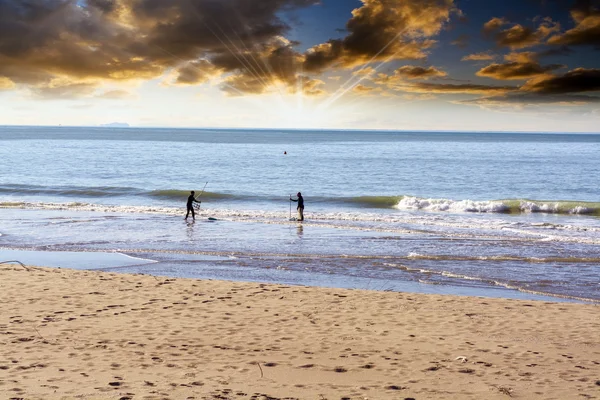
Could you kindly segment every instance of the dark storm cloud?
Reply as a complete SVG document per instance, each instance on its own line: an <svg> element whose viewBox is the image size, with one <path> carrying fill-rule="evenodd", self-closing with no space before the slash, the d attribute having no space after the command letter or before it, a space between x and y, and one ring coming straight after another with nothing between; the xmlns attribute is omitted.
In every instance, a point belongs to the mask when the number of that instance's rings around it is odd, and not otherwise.
<svg viewBox="0 0 600 400"><path fill-rule="evenodd" d="M501 95L489 96L476 99L459 101L460 103L484 106L494 106L511 105L520 106L525 105L532 106L548 104L576 106L593 103L600 103L600 96L583 94L587 93L600 92L600 69L587 69L579 68L560 75L543 74L529 80L517 90L511 91Z"/></svg>
<svg viewBox="0 0 600 400"><path fill-rule="evenodd" d="M529 92L534 92L540 94L561 94L576 93L600 91L600 69L590 69L578 68L561 75L554 75L538 80L533 80L525 84L522 89Z"/></svg>
<svg viewBox="0 0 600 400"><path fill-rule="evenodd" d="M548 42L551 44L566 45L591 45L596 47L600 47L600 9L597 2L588 1L577 1L571 11L571 16L576 24L575 27L561 34L551 37Z"/></svg>
<svg viewBox="0 0 600 400"><path fill-rule="evenodd" d="M151 79L161 75L170 68L179 68L179 84L198 82L218 69L240 76L236 79L261 80L249 60L264 61L261 57L266 57L279 66L271 79L294 83L288 68L281 67L298 54L290 55L290 45L278 45L279 38L290 29L277 14L284 10L313 5L317 0L264 0L258 3L244 0L85 0L0 0L0 76L4 81L34 86L34 92L46 98L55 92L61 98L71 93L75 96L89 91L74 88L93 86L93 81L108 80ZM60 84L67 86L63 92L57 88ZM201 63L202 59L210 61L210 65ZM209 70L200 72L205 66Z"/></svg>
<svg viewBox="0 0 600 400"><path fill-rule="evenodd" d="M320 72L329 67L344 68L350 68L372 60L409 59L421 59L426 57L425 50L429 49L434 43L430 38L438 34L444 24L449 21L451 13L454 9L453 0L363 0L363 6L352 11L352 17L346 25L347 35L342 39L331 40L326 43L317 45L310 49L306 56L304 67L305 71Z"/></svg>

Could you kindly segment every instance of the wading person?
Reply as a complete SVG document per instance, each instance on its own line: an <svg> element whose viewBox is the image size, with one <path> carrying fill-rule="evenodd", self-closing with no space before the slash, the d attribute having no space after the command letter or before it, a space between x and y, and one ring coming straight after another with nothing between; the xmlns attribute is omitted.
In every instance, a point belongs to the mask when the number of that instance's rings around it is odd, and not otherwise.
<svg viewBox="0 0 600 400"><path fill-rule="evenodd" d="M290 200L298 203L297 209L298 213L298 219L299 221L303 221L304 217L303 218L304 204L304 200L301 194L301 192L298 192L297 195L297 199L292 199L290 195Z"/></svg>
<svg viewBox="0 0 600 400"><path fill-rule="evenodd" d="M188 220L187 219L190 213L191 212L193 220L195 220L195 212L193 206L193 202L200 203L202 202L195 199L195 192L191 190L191 193L187 201L187 211L186 215L184 219Z"/></svg>

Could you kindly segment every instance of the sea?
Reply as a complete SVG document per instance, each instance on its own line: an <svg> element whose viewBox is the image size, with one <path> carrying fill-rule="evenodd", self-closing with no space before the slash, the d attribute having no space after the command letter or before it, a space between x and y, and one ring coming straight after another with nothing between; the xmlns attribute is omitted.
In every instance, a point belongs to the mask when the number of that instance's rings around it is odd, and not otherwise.
<svg viewBox="0 0 600 400"><path fill-rule="evenodd" d="M448 132L129 128L0 126L0 263L17 262L33 265L176 277L261 282L312 286L557 301L600 302L600 134L574 134L503 132ZM186 199L193 189L201 202L195 220L185 219ZM300 191L305 199L305 221L296 221L296 203L289 201Z"/></svg>

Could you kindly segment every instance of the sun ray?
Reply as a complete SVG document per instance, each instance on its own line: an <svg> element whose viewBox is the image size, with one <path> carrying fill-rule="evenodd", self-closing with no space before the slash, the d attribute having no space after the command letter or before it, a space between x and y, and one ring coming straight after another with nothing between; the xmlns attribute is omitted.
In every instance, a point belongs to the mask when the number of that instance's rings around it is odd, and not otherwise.
<svg viewBox="0 0 600 400"><path fill-rule="evenodd" d="M323 102L321 106L325 108L329 107L333 103L347 92L355 87L367 77L362 75L357 81L352 83L348 88L345 88L346 85L354 79L357 75L353 75L332 94L328 99ZM372 62L395 41L404 33L404 29L392 39L375 54L367 63L362 65L358 72L362 71L369 67ZM377 71L380 67L388 62L400 52L398 50L384 61L379 64L374 70Z"/></svg>

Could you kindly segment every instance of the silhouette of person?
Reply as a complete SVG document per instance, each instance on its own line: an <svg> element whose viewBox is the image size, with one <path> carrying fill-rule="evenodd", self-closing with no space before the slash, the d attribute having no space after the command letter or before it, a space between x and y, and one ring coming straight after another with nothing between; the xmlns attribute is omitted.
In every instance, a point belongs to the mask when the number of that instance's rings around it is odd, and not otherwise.
<svg viewBox="0 0 600 400"><path fill-rule="evenodd" d="M290 195L290 200L296 202L298 202L297 211L298 209L298 219L299 221L303 221L304 219L303 213L304 209L304 200L300 192L297 193L297 198L296 200L291 198L291 196Z"/></svg>
<svg viewBox="0 0 600 400"><path fill-rule="evenodd" d="M187 200L187 212L185 217L186 221L188 217L191 210L192 217L195 221L195 212L193 206L193 202L200 203L202 202L195 199L195 192L191 190L191 193Z"/></svg>

